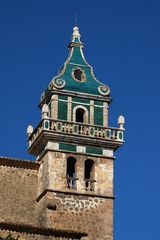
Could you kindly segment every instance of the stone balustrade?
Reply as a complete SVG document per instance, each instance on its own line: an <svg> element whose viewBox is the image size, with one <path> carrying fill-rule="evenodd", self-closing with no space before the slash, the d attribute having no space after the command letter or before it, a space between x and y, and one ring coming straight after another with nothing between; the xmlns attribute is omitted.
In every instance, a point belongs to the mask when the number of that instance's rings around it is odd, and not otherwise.
<svg viewBox="0 0 160 240"><path fill-rule="evenodd" d="M66 177L66 187L71 190L77 190L76 183L79 179L80 178L70 177ZM94 185L96 181L97 180L89 179L84 179L84 189L87 191L94 191Z"/></svg>
<svg viewBox="0 0 160 240"><path fill-rule="evenodd" d="M84 179L85 185L85 190L88 191L94 191L94 184L96 181L97 180L89 179Z"/></svg>
<svg viewBox="0 0 160 240"><path fill-rule="evenodd" d="M102 126L92 125L75 122L70 122L62 120L55 120L47 118L41 121L38 126L34 129L33 133L29 136L28 140L29 142L29 146L31 146L34 141L35 141L42 131L49 131L57 133L62 133L71 135L86 136L84 137L96 138L105 140L112 140L122 142L124 141L124 129L118 128L107 128Z"/></svg>
<svg viewBox="0 0 160 240"><path fill-rule="evenodd" d="M76 182L78 179L79 178L71 177L66 177L66 181L67 179L66 184L68 189L76 189Z"/></svg>

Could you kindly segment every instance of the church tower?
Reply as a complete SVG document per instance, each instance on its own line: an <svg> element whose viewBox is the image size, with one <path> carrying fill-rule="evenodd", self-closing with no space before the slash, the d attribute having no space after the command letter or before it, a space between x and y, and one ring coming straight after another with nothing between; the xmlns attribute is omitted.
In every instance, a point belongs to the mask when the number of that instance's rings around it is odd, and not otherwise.
<svg viewBox="0 0 160 240"><path fill-rule="evenodd" d="M83 239L94 240L113 240L113 202L114 198L113 187L113 166L115 157L114 152L124 143L124 118L121 114L118 120L119 127L115 128L108 126L108 112L111 101L110 94L110 88L103 83L97 80L91 67L86 60L83 54L83 44L80 39L79 29L75 25L69 46L69 54L67 59L61 68L57 76L52 79L48 87L42 95L39 106L41 110L41 120L35 130L30 124L27 130L29 147L28 152L36 156L36 160L40 165L38 176L37 205L37 222L40 227L44 227L72 231L78 231L84 233Z"/></svg>

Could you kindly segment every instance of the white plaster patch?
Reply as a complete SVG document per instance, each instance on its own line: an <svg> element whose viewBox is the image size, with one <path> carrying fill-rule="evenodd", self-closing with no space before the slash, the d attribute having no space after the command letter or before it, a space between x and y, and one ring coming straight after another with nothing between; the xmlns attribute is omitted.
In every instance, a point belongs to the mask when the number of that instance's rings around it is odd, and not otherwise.
<svg viewBox="0 0 160 240"><path fill-rule="evenodd" d="M82 146L77 146L76 148L76 152L85 153L86 153L86 147Z"/></svg>
<svg viewBox="0 0 160 240"><path fill-rule="evenodd" d="M103 149L103 156L106 156L113 157L113 150L107 149Z"/></svg>
<svg viewBox="0 0 160 240"><path fill-rule="evenodd" d="M58 150L59 148L59 143L52 142L48 142L45 148L45 149L52 150Z"/></svg>

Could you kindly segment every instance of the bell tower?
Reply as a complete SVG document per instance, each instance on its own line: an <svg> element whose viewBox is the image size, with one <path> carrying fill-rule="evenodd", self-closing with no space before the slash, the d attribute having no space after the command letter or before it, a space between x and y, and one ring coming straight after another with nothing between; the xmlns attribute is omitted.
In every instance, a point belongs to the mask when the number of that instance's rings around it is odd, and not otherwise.
<svg viewBox="0 0 160 240"><path fill-rule="evenodd" d="M39 226L70 231L74 230L82 232L86 235L85 239L92 240L113 240L113 202L114 198L113 187L113 166L115 157L114 152L124 143L124 118L121 114L118 120L119 127L114 128L108 126L108 115L109 105L112 100L110 97L110 88L96 79L92 68L86 60L83 54L83 44L80 39L79 29L75 25L69 46L69 54L67 59L61 68L57 76L52 79L46 91L42 94L39 106L41 110L41 120L35 130L30 124L27 130L29 147L28 152L36 156L36 161L40 163L38 179L37 202L37 221Z"/></svg>

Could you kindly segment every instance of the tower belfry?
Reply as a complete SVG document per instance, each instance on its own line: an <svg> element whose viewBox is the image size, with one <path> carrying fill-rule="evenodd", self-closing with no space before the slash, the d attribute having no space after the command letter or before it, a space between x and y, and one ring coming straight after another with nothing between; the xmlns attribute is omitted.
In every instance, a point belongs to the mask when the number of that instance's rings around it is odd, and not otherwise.
<svg viewBox="0 0 160 240"><path fill-rule="evenodd" d="M37 209L37 218L38 224L42 227L67 230L68 231L79 231L85 233L86 237L83 239L96 240L113 240L113 202L114 198L113 187L113 165L115 157L114 152L124 143L124 118L121 114L118 120L119 127L115 128L108 126L108 112L111 101L110 94L110 88L103 83L97 80L94 74L93 69L86 60L83 53L83 44L80 39L79 28L75 25L69 46L69 54L67 59L61 68L57 76L52 79L48 87L41 96L39 107L41 110L41 119L38 125L34 130L30 124L27 129L28 137L28 152L36 156L36 160L40 165L38 176Z"/></svg>

